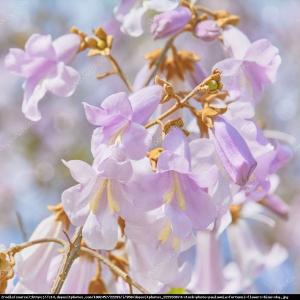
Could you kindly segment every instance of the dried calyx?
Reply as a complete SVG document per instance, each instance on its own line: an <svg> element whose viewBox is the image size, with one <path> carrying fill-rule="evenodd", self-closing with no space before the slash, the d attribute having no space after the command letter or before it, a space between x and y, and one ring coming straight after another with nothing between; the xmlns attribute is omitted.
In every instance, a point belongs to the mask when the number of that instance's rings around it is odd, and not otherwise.
<svg viewBox="0 0 300 300"><path fill-rule="evenodd" d="M202 137L207 137L209 129L213 128L214 124L214 119L220 115L224 114L227 110L227 106L224 100L228 94L226 91L222 91L223 85L221 81L221 75L220 71L216 69L191 92L183 94L184 98L182 99L182 93L177 93L170 82L163 80L157 76L155 82L163 87L164 92L164 96L161 103L164 103L172 99L176 100L174 112L179 109L185 108L189 109L193 116L196 118L200 133ZM186 135L189 135L188 131L184 129L184 121L180 118L169 121L165 124L163 124L162 119L158 119L157 123L161 125L163 133L168 133L171 127L175 126L183 130ZM193 105L188 101L192 98L202 104L200 109ZM184 102L185 97L190 97L185 101Z"/></svg>
<svg viewBox="0 0 300 300"><path fill-rule="evenodd" d="M230 205L230 211L232 219L232 224L238 223L236 222L240 219L241 215L242 205L234 204L232 205Z"/></svg>
<svg viewBox="0 0 300 300"><path fill-rule="evenodd" d="M165 57L161 63L159 69L160 72L165 74L167 80L171 80L176 79L184 80L186 72L195 72L195 65L201 58L193 52L184 50L178 51L175 46L172 46L172 55L169 57ZM148 60L150 70L154 66L161 55L163 49L157 49L149 53L144 57Z"/></svg>
<svg viewBox="0 0 300 300"><path fill-rule="evenodd" d="M58 222L62 222L63 226L66 231L69 229L70 225L70 221L66 213L65 212L63 207L61 203L56 205L50 206L48 206L48 210L52 212L53 213L55 217L55 221Z"/></svg>
<svg viewBox="0 0 300 300"><path fill-rule="evenodd" d="M186 26L186 30L189 31L194 31L195 27L201 22L208 20L212 20L215 21L220 28L223 28L228 25L237 26L240 20L240 18L236 15L232 14L224 10L219 10L213 11L196 4L191 3L191 1L187 0L181 0L181 5L188 8L191 12L192 13L192 17L190 23Z"/></svg>
<svg viewBox="0 0 300 300"><path fill-rule="evenodd" d="M14 277L14 272L13 268L15 264L14 260L13 255L10 255L10 253L0 251L0 294L4 294L7 287L7 282Z"/></svg>

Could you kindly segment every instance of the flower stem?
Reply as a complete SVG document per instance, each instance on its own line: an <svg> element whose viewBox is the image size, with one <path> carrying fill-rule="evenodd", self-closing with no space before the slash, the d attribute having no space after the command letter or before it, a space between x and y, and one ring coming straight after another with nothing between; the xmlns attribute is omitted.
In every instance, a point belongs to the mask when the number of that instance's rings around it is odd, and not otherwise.
<svg viewBox="0 0 300 300"><path fill-rule="evenodd" d="M112 55L109 55L107 56L110 61L116 72L125 84L129 91L132 92L133 90L133 89L130 83L127 79L124 73L119 64L116 60Z"/></svg>
<svg viewBox="0 0 300 300"><path fill-rule="evenodd" d="M169 39L165 45L163 49L154 66L154 68L152 72L150 74L144 85L145 87L148 86L157 73L161 64L164 60L168 51L171 47L172 46L175 39L178 35L178 33L170 38Z"/></svg>
<svg viewBox="0 0 300 300"><path fill-rule="evenodd" d="M48 243L54 243L58 244L62 246L66 246L65 242L62 240L57 239L53 238L41 238L43 239L39 239L22 243L18 245L12 247L6 252L9 252L13 254L13 255L25 249L39 244Z"/></svg>

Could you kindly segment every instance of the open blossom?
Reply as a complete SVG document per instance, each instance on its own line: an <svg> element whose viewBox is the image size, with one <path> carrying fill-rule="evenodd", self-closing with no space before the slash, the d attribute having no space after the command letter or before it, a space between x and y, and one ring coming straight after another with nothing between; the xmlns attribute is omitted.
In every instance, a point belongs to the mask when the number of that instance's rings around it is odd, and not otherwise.
<svg viewBox="0 0 300 300"><path fill-rule="evenodd" d="M137 181L138 190L143 194L147 191L146 195L142 198L138 197L133 198L137 206L143 207L147 209L153 209L165 204L168 208L167 213L170 218L172 226L176 226L181 218L186 218L186 222L191 222L192 228L197 229L204 229L214 220L216 213L215 205L203 186L191 172L190 155L188 144L181 130L173 127L164 140L163 145L164 150L160 155L157 162L157 172L153 174L149 174ZM150 188L156 187L155 194Z"/></svg>
<svg viewBox="0 0 300 300"><path fill-rule="evenodd" d="M207 42L215 40L221 35L222 30L214 20L204 20L206 21L199 22L196 27L195 30L195 35L202 40Z"/></svg>
<svg viewBox="0 0 300 300"><path fill-rule="evenodd" d="M162 97L162 90L160 86L152 86L140 90L134 93L129 97L123 92L111 95L104 100L99 108L85 103L84 104L85 111L87 119L90 123L98 127L94 131L92 139L92 152L95 157L102 144L112 144L116 143L125 151L129 158L134 159L139 159L143 157L148 149L149 136L147 131L143 126L147 121L157 107Z"/></svg>
<svg viewBox="0 0 300 300"><path fill-rule="evenodd" d="M119 6L115 8L115 14L117 19L122 23L121 30L126 33L134 37L137 37L143 34L143 18L146 12L150 10L150 11L163 12L169 11L175 9L179 4L179 0L166 0L162 1L158 0L122 0Z"/></svg>
<svg viewBox="0 0 300 300"><path fill-rule="evenodd" d="M177 33L184 29L185 25L190 21L192 15L190 10L185 7L178 7L177 9L165 12L154 17L153 22L151 26L151 32L155 39L161 38L165 38L166 37Z"/></svg>
<svg viewBox="0 0 300 300"><path fill-rule="evenodd" d="M73 59L80 45L80 40L78 36L73 34L68 34L60 37L53 41L50 35L33 34L28 40L25 46L25 50L11 48L5 59L5 65L8 70L26 79L23 86L24 91L24 95L22 107L22 111L29 120L38 121L41 117L38 107L38 103L45 95L48 91L59 97L68 97L73 94L79 81L79 75L76 70L66 65Z"/></svg>
<svg viewBox="0 0 300 300"><path fill-rule="evenodd" d="M78 184L66 190L62 195L62 203L67 214L72 224L76 226L83 226L83 238L90 247L97 249L113 249L118 239L118 217L126 212L127 195L126 197L126 183L129 181L132 174L132 166L120 148L112 146L110 147L103 147L99 154L98 159L95 160L92 166L82 161L74 161L64 162L69 169L73 178L78 182Z"/></svg>
<svg viewBox="0 0 300 300"><path fill-rule="evenodd" d="M134 242L130 241L128 242L129 262L131 266L132 277L139 281L149 290L153 293L159 293L166 292L168 287L186 286L190 278L190 266L186 263L180 263L177 254L167 252L162 249L158 249L152 246L154 245L141 244L137 241ZM146 256L149 259L145 259Z"/></svg>
<svg viewBox="0 0 300 300"><path fill-rule="evenodd" d="M255 103L260 100L263 89L275 81L278 68L281 62L278 49L267 40L263 39L256 41L251 44L246 36L236 29L231 27L223 33L223 38L226 50L230 52L233 57L223 60L214 66L222 71L222 81L226 90L230 93L231 98L236 99L247 100Z"/></svg>

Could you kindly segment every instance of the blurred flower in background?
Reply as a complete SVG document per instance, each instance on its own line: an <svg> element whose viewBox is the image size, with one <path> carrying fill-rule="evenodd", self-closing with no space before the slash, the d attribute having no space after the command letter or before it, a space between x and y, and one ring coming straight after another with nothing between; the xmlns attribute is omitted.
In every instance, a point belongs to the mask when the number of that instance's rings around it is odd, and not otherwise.
<svg viewBox="0 0 300 300"><path fill-rule="evenodd" d="M88 59L79 56L74 65L80 71L82 79L72 97L65 99L48 95L44 97L52 101L41 101L40 106L41 114L47 116L37 123L30 122L21 113L22 94L21 81L4 69L3 59L9 48L23 48L26 39L35 32L42 34L51 34L54 38L69 32L70 27L75 25L87 32L100 25L115 36L114 54L123 66L132 81L144 61L144 53L154 49L159 45L163 45L161 41L151 42L144 37L125 39L119 29L113 15L113 8L119 0L98 0L73 1L71 6L69 1L48 0L42 1L13 0L0 3L0 54L2 62L0 68L0 86L1 90L0 105L0 244L20 243L25 235L29 235L40 221L48 215L47 206L58 202L64 189L73 183L61 160L81 159L91 163L90 138L93 128L86 122L82 102L84 101L97 106L109 95L116 92L123 83L115 76L99 81L95 78L98 74L107 70L108 64L103 58L96 57ZM282 180L278 194L292 205L290 220L286 222L280 221L272 231L267 233L270 240L279 239L288 249L290 257L284 264L274 270L264 272L257 281L253 292L268 292L273 293L300 292L300 272L299 244L300 236L298 216L300 212L299 192L300 168L300 119L298 118L300 98L300 64L298 58L300 51L300 19L299 15L300 5L299 0L253 0L249 1L237 0L210 1L202 0L198 2L213 9L224 8L241 17L240 27L253 41L265 37L279 48L282 61L276 84L265 91L263 100L258 105L258 114L262 116L259 120L270 137L275 134L273 128L286 132L281 138L292 143L295 154L294 161L280 171ZM189 42L202 58L199 63L204 70L210 70L216 61L222 58L221 50L212 44L205 44L198 40ZM178 44L187 42L184 35L179 39ZM225 261L228 254L224 253Z"/></svg>

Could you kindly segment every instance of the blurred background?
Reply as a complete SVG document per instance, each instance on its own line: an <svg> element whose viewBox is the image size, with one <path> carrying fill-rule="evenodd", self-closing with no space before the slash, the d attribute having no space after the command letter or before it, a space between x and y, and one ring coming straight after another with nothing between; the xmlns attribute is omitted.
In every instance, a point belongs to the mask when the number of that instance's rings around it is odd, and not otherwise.
<svg viewBox="0 0 300 300"><path fill-rule="evenodd" d="M68 32L71 26L75 25L85 32L89 32L100 24L115 36L114 54L121 64L131 80L144 63L144 54L159 46L161 42L153 42L149 35L137 39L124 36L119 32L117 23L113 18L113 8L119 0L87 0L83 1L51 0L12 0L0 2L0 54L1 58L0 73L0 244L19 243L29 236L39 221L48 215L47 205L59 202L62 191L74 183L60 160L81 159L91 162L90 145L90 137L93 129L85 119L81 102L85 101L94 104L99 104L107 95L122 90L123 86L119 79L112 77L98 82L95 74L108 70L109 66L103 58L89 59L83 54L77 57L73 65L81 74L82 78L76 93L70 98L64 99L48 96L39 104L43 119L39 122L33 123L25 119L21 111L22 95L21 80L7 72L3 66L3 58L11 47L23 47L26 40L32 33L51 34L56 37ZM264 272L256 282L256 291L267 293L300 293L300 228L298 218L300 214L300 156L300 119L298 115L300 111L300 64L299 60L300 46L300 0L294 0L222 0L203 0L198 2L213 9L226 9L241 17L240 27L252 40L267 38L280 49L282 60L277 82L266 91L263 99L258 108L258 116L266 128L280 130L293 136L295 140L294 149L295 159L281 171L281 183L278 193L292 206L290 219L286 222L279 220L270 237L278 240L288 248L290 257L286 263L274 270ZM219 60L223 58L219 45L215 43L204 44L183 36L185 46L200 54L202 67L208 70ZM148 29L150 20L144 20ZM179 39L178 46L182 44Z"/></svg>

